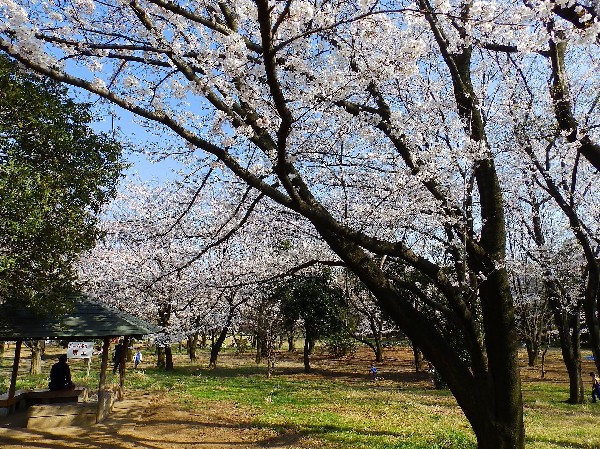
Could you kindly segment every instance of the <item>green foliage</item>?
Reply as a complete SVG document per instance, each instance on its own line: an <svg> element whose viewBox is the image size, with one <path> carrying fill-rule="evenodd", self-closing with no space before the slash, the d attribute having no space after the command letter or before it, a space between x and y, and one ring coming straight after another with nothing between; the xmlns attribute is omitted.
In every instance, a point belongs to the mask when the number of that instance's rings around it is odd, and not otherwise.
<svg viewBox="0 0 600 449"><path fill-rule="evenodd" d="M113 195L123 167L121 146L106 135L95 133L88 125L93 120L89 105L79 104L68 98L66 89L59 84L38 78L20 71L16 65L4 58L0 58L0 299L46 310L63 306L61 299L75 288L76 274L73 265L80 253L91 248L99 237L96 218L102 207Z"/></svg>
<svg viewBox="0 0 600 449"><path fill-rule="evenodd" d="M330 336L325 339L325 347L329 354L333 357L337 358L346 356L350 355L354 353L357 347L357 341L346 332L339 332Z"/></svg>
<svg viewBox="0 0 600 449"><path fill-rule="evenodd" d="M347 304L343 290L332 284L328 271L320 274L292 279L281 286L276 292L274 296L281 300L281 312L284 318L285 328L293 329L296 322L301 321L303 325L306 339L313 341L332 335L344 328L344 321L347 309Z"/></svg>
<svg viewBox="0 0 600 449"><path fill-rule="evenodd" d="M250 349L251 349L248 339L244 338L240 338L236 343L236 352L240 354L242 354L246 352Z"/></svg>

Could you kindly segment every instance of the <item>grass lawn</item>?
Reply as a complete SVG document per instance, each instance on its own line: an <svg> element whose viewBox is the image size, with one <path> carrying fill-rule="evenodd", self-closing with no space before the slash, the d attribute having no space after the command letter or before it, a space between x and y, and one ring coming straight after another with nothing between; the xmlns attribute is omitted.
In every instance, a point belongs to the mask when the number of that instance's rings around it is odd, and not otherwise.
<svg viewBox="0 0 600 449"><path fill-rule="evenodd" d="M372 449L413 448L475 448L475 439L468 423L449 391L433 389L427 373L415 374L411 364L411 352L404 348L392 348L386 351L386 361L378 367L384 380L374 381L369 379L368 370L370 355L365 349L348 359L334 360L318 356L314 358L314 374L303 374L300 355L282 353L271 378L266 378L264 365L256 365L251 354L224 353L220 358L218 368L211 370L206 369L207 354L199 353L199 363L191 364L183 353L175 356L176 370L167 373L151 367L154 361L148 350L142 370L128 372L126 385L129 391L169 395L181 409L196 412L206 410L216 411L240 428L261 428L273 430L280 435L294 435L288 447L325 448L367 448ZM568 405L564 401L568 396L568 385L558 352L552 352L547 358L547 376L541 380L538 368L522 367L527 448L535 449L566 448L600 448L600 404ZM97 384L97 367L93 367L91 376L87 378L84 368L72 363L75 382L93 387ZM47 376L30 376L21 374L18 388L43 386ZM584 374L594 369L590 362L584 362ZM111 381L116 383L116 377L109 376ZM50 360L44 368L49 369Z"/></svg>

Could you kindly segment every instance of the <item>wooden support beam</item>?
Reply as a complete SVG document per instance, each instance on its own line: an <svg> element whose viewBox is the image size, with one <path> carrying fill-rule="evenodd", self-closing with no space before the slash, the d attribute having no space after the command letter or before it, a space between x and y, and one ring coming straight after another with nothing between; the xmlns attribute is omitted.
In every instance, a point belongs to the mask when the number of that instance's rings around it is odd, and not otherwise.
<svg viewBox="0 0 600 449"><path fill-rule="evenodd" d="M129 342L130 340L128 336L125 336L123 340L123 347L121 353L121 360L119 366L119 381L118 400L124 400L124 391L125 373L126 363L128 359Z"/></svg>
<svg viewBox="0 0 600 449"><path fill-rule="evenodd" d="M20 358L21 348L23 340L19 338L16 343L13 366L8 394L9 399L15 397L16 383Z"/></svg>
<svg viewBox="0 0 600 449"><path fill-rule="evenodd" d="M106 415L106 411L105 410L107 402L105 397L108 392L106 390L106 374L108 363L108 358L110 343L110 337L105 337L103 342L102 355L99 386L98 391L98 404L96 416L96 421L97 423L102 421Z"/></svg>

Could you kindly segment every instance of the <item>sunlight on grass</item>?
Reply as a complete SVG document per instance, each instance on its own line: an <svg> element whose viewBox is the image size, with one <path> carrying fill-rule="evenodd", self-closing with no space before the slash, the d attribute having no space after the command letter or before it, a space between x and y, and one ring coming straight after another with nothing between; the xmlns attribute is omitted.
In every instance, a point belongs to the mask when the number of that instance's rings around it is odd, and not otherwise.
<svg viewBox="0 0 600 449"><path fill-rule="evenodd" d="M151 369L128 378L129 387L146 390L167 391L178 396L181 406L191 410L215 407L232 407L239 411L256 427L273 429L282 434L290 432L302 435L302 447L328 449L476 449L475 436L450 392L399 385L391 381L374 383L367 381L357 383L334 378L328 379L286 375L273 376L270 380L253 364L214 370L195 367L185 367L168 374ZM564 402L567 396L565 385L540 381L524 383L525 420L528 449L600 448L600 433L597 429L600 418L600 408L591 404L571 405Z"/></svg>
<svg viewBox="0 0 600 449"><path fill-rule="evenodd" d="M264 366L254 364L251 357L244 358L233 354L212 370L188 362L183 355L179 360L174 371L164 372L147 363L142 370L127 370L126 387L130 394L147 393L168 398L181 409L195 413L199 410L208 411L236 426L264 429L276 435L293 435L297 442L285 447L325 449L476 449L476 441L469 424L449 391L432 389L427 382L416 383L387 380L372 383L366 375L344 372L343 362L325 375L304 375L298 367L286 366L269 379L265 377ZM523 382L523 392L527 449L600 449L600 406L588 403L577 405L567 404L568 384L559 380L538 380L530 377ZM94 366L89 377L81 365L72 367L75 384L97 388L98 366ZM47 386L47 376L19 375L17 388L38 388ZM109 372L108 383L115 385L118 377Z"/></svg>

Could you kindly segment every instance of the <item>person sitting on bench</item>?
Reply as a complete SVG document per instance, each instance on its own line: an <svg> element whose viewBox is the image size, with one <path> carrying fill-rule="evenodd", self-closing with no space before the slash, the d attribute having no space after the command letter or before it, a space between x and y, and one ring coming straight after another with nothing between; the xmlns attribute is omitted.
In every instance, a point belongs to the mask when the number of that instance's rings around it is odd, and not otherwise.
<svg viewBox="0 0 600 449"><path fill-rule="evenodd" d="M49 390L53 391L60 390L70 390L75 388L75 386L71 379L71 375L69 366L67 363L67 357L65 353L59 356L59 361L51 367L50 376Z"/></svg>

